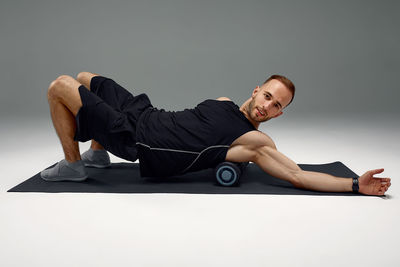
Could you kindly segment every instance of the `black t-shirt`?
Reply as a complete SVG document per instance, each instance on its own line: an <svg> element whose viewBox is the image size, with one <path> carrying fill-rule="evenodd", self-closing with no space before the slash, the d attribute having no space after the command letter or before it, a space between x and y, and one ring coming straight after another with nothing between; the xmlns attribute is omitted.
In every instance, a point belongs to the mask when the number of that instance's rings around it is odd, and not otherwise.
<svg viewBox="0 0 400 267"><path fill-rule="evenodd" d="M214 167L225 160L227 151L232 142L245 133L256 129L239 109L239 108L233 101L221 101L209 99L199 104L194 109L186 109L182 111L167 111L151 107L145 110L140 117L137 125L136 136L141 176L149 177L154 176L169 176Z"/></svg>

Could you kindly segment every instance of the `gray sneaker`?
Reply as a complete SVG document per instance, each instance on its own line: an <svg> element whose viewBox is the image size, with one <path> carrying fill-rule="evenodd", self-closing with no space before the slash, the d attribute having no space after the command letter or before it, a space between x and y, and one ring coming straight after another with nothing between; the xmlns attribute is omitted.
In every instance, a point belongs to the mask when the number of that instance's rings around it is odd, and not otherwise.
<svg viewBox="0 0 400 267"><path fill-rule="evenodd" d="M106 150L94 150L90 148L90 149L82 154L81 157L86 167L106 168L110 166L111 166L110 158Z"/></svg>
<svg viewBox="0 0 400 267"><path fill-rule="evenodd" d="M82 160L76 162L70 163L64 159L51 168L44 170L40 173L41 178L47 181L82 181L89 177Z"/></svg>

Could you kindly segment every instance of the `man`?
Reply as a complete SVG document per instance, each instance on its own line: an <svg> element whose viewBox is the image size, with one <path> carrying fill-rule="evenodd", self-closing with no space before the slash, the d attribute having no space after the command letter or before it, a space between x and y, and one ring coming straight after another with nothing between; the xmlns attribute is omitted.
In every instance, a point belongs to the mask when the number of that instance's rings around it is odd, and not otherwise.
<svg viewBox="0 0 400 267"><path fill-rule="evenodd" d="M270 175L290 182L296 187L312 190L331 192L358 192L368 195L384 195L391 185L390 178L376 178L375 174L382 173L383 169L370 170L358 178L348 179L321 173L301 170L298 165L278 151L272 139L258 130L260 123L281 116L284 108L290 104L294 97L295 87L289 79L280 75L273 75L262 84L254 89L251 96L240 108L228 98L222 96L216 100L205 100L193 109L176 112L154 109L145 93L135 96L109 78L87 72L80 72L76 79L63 74L50 84L48 91L48 99L53 123L64 150L65 158L54 166L41 172L41 177L48 181L81 181L87 178L86 166L103 168L111 165L107 151L126 160L134 161L139 158L141 176L164 176L184 173L212 167L223 161L240 162L253 162ZM93 139L90 150L80 155L78 141L84 142Z"/></svg>

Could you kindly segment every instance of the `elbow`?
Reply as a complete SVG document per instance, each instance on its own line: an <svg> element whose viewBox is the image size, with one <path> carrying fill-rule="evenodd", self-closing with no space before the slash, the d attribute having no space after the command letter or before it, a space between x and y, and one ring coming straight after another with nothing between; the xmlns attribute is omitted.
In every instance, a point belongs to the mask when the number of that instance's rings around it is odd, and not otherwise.
<svg viewBox="0 0 400 267"><path fill-rule="evenodd" d="M304 185L299 175L300 172L299 171L295 171L293 174L291 181L291 184L295 187L300 189L304 189Z"/></svg>

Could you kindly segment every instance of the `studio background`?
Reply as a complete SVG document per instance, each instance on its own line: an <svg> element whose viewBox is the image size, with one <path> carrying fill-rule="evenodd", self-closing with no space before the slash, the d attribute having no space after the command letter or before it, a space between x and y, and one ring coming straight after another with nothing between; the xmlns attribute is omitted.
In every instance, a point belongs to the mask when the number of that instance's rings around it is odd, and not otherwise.
<svg viewBox="0 0 400 267"><path fill-rule="evenodd" d="M147 93L155 106L169 110L178 110L196 105L204 99L227 96L240 106L250 95L252 90L272 74L284 74L296 84L297 91L295 100L287 110L287 119L310 114L338 114L357 113L369 116L374 113L399 114L398 101L400 94L398 79L400 72L400 61L398 28L400 24L400 5L398 1L160 1L6 1L1 2L0 16L1 54L0 76L1 84L0 112L2 117L14 116L25 117L50 117L46 94L49 84L61 74L75 76L82 71L94 72L112 78L134 94Z"/></svg>
<svg viewBox="0 0 400 267"><path fill-rule="evenodd" d="M0 8L0 266L7 266L231 266L333 266L400 266L399 248L400 232L400 194L398 164L400 160L399 80L400 74L400 1L281 1L169 0L119 1L1 0ZM271 74L283 74L294 82L297 89L295 98L282 116L261 125L260 129L272 138L281 152L299 164L321 164L340 161L359 175L370 169L386 168L381 177L392 177L392 185L385 197L355 196L164 194L9 193L8 190L65 157L51 120L47 99L48 85L61 74L75 76L82 71L94 72L111 78L134 94L147 93L155 107L173 110L191 108L206 99L227 96L240 106ZM90 147L90 142L80 143L81 153ZM110 155L112 163L121 162L120 158Z"/></svg>

